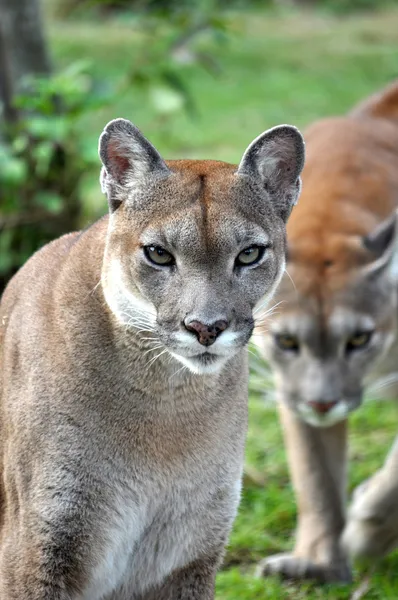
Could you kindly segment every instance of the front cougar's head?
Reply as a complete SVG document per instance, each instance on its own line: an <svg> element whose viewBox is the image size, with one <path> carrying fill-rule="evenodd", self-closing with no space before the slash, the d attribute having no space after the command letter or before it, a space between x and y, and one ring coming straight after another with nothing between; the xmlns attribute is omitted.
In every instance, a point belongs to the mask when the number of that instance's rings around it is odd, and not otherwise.
<svg viewBox="0 0 398 600"><path fill-rule="evenodd" d="M231 357L248 342L253 329L253 307L260 301L264 301L272 295L284 269L285 223L300 191L300 175L304 159L304 147L301 135L294 127L280 126L263 133L248 147L238 167L223 162L182 160L165 162L156 150L129 121L118 119L108 123L100 139L99 151L102 162L101 185L109 200L110 217L102 280L106 301L118 321L137 330L142 337L148 336L158 340L159 345L195 373L215 372Z"/></svg>

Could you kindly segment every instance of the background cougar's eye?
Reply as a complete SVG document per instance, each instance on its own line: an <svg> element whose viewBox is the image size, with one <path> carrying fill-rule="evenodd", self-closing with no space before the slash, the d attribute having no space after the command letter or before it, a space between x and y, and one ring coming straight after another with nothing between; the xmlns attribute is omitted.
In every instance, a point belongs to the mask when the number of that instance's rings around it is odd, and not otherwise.
<svg viewBox="0 0 398 600"><path fill-rule="evenodd" d="M265 248L258 246L254 246L247 248L241 252L238 256L235 261L237 266L246 266L254 264L260 260L264 254Z"/></svg>
<svg viewBox="0 0 398 600"><path fill-rule="evenodd" d="M363 348L369 343L372 336L373 331L364 331L355 333L352 337L347 340L346 349L348 352Z"/></svg>
<svg viewBox="0 0 398 600"><path fill-rule="evenodd" d="M276 334L275 337L275 342L277 346L281 349L285 351L289 351L296 352L299 350L299 342L297 337L291 335L285 334Z"/></svg>
<svg viewBox="0 0 398 600"><path fill-rule="evenodd" d="M168 252L162 248L158 246L145 246L144 249L146 255L149 260L156 265L167 266L174 264L174 257Z"/></svg>

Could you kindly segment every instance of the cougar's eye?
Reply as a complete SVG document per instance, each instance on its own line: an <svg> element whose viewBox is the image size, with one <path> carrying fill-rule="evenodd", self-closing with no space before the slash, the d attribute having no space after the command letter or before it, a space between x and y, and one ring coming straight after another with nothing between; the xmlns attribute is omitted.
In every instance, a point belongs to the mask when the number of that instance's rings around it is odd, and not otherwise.
<svg viewBox="0 0 398 600"><path fill-rule="evenodd" d="M245 266L249 266L257 263L263 256L265 251L265 247L257 246L251 246L251 247L244 249L237 257L235 262L236 266L244 267Z"/></svg>
<svg viewBox="0 0 398 600"><path fill-rule="evenodd" d="M362 349L368 345L371 339L373 332L371 331L359 331L354 334L351 338L349 338L346 344L346 349L348 353L353 351Z"/></svg>
<svg viewBox="0 0 398 600"><path fill-rule="evenodd" d="M174 257L170 253L164 249L158 246L145 246L144 249L145 254L149 261L157 265L164 266L172 266L175 262Z"/></svg>
<svg viewBox="0 0 398 600"><path fill-rule="evenodd" d="M298 338L292 335L286 334L276 334L275 337L275 343L281 350L285 351L298 352L299 348L299 343Z"/></svg>

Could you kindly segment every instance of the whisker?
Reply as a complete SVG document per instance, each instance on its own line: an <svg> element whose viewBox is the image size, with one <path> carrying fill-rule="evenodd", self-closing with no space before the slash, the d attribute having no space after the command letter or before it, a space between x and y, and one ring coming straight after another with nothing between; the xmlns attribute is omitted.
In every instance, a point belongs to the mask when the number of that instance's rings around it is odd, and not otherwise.
<svg viewBox="0 0 398 600"><path fill-rule="evenodd" d="M149 321L151 315L148 313L142 313L137 311L131 312L122 311L121 315L122 314L123 314L128 317L130 317L141 318Z"/></svg>
<svg viewBox="0 0 398 600"><path fill-rule="evenodd" d="M147 322L132 318L130 318L128 322L129 324L141 326L150 328L152 331L153 327L152 324L151 324Z"/></svg>
<svg viewBox="0 0 398 600"><path fill-rule="evenodd" d="M272 306L268 309L262 314L262 318L269 315L270 314L280 305L286 301L282 300ZM253 315L257 314L257 313L265 307L267 303L265 301L265 303L261 305L254 311L253 310Z"/></svg>
<svg viewBox="0 0 398 600"><path fill-rule="evenodd" d="M147 314L138 312L133 314L122 311L121 314L127 317L132 320L137 321L138 321L152 325L155 317L153 314L153 316L148 313Z"/></svg>
<svg viewBox="0 0 398 600"><path fill-rule="evenodd" d="M150 366L161 356L167 352L169 351L166 349L164 349L164 350L154 357L149 361L147 366L149 367Z"/></svg>
<svg viewBox="0 0 398 600"><path fill-rule="evenodd" d="M94 294L94 293L101 283L101 278L91 291L88 295L89 296Z"/></svg>
<svg viewBox="0 0 398 600"><path fill-rule="evenodd" d="M159 345L149 349L144 352L143 351L143 355L145 355L150 352L154 351L163 347L163 344L159 344Z"/></svg>
<svg viewBox="0 0 398 600"><path fill-rule="evenodd" d="M373 382L367 386L367 393L373 394L393 384L398 382L398 372L395 372L379 378L374 382Z"/></svg>
<svg viewBox="0 0 398 600"><path fill-rule="evenodd" d="M144 328L139 328L139 326L136 326L132 325L133 326L137 329L137 333L142 333L146 332L146 333L151 331L151 330L146 328L142 329ZM128 324L126 324L126 328L127 328L131 325Z"/></svg>
<svg viewBox="0 0 398 600"><path fill-rule="evenodd" d="M262 325L266 323L273 317L277 315L281 314L280 311L274 311L265 317L258 318L254 320L256 326L258 326Z"/></svg>
<svg viewBox="0 0 398 600"><path fill-rule="evenodd" d="M149 332L154 331L154 328L148 324L146 323L142 323L142 322L131 319L127 322L127 326L131 326L136 328L140 328L143 330L141 331L145 331Z"/></svg>
<svg viewBox="0 0 398 600"><path fill-rule="evenodd" d="M182 365L182 367L178 369L178 370L173 373L169 379L173 379L177 374L184 370L190 371L189 370L185 365Z"/></svg>
<svg viewBox="0 0 398 600"><path fill-rule="evenodd" d="M292 283L293 287L294 287L294 291L297 292L296 284L294 282L291 276L290 275L289 271L288 271L285 266L285 272L286 274L289 278Z"/></svg>

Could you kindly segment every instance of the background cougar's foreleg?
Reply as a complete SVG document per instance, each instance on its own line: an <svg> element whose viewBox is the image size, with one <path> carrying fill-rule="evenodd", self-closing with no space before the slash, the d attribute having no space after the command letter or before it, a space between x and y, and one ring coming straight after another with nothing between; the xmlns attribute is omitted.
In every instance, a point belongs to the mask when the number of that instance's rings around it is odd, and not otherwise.
<svg viewBox="0 0 398 600"><path fill-rule="evenodd" d="M284 578L299 579L312 578L322 582L337 581L349 581L351 577L349 566L339 546L339 538L344 526L345 518L344 510L346 479L346 421L327 428L315 428L304 423L281 402L279 408L293 485L297 497L298 515L298 524L294 551L290 554L282 554L267 558L259 565L259 575L279 574Z"/></svg>
<svg viewBox="0 0 398 600"><path fill-rule="evenodd" d="M342 537L342 544L348 553L356 557L371 558L380 557L386 554L398 546L398 438L397 438L382 468L369 479L359 486L354 493L352 504L349 511L347 524Z"/></svg>

